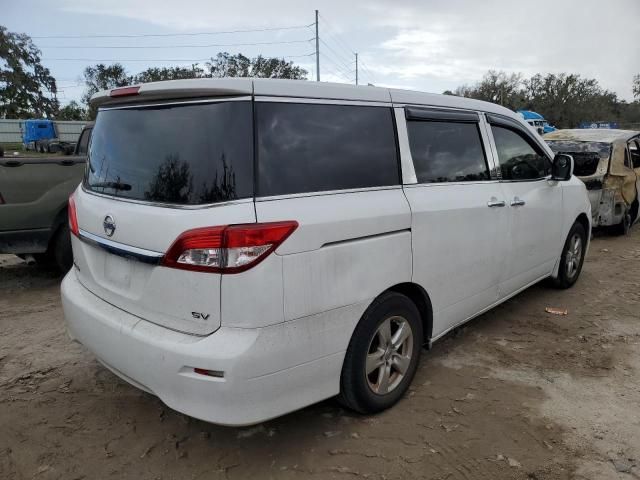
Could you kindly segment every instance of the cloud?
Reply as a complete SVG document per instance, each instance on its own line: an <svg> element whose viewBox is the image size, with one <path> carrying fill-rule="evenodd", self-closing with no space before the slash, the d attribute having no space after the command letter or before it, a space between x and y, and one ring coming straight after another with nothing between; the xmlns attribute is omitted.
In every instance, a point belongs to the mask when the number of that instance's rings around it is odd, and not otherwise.
<svg viewBox="0 0 640 480"><path fill-rule="evenodd" d="M631 77L640 70L640 3L636 0L622 0L603 2L594 0L564 1L541 0L531 3L498 1L468 2L452 0L425 2L425 8L405 4L391 10L378 21L379 26L396 30L391 36L378 44L378 55L371 57L371 68L382 75L396 75L402 79L450 81L452 86L475 81L489 69L499 69L531 75L540 72L573 72L598 79L604 87L615 91L629 100L631 96Z"/></svg>
<svg viewBox="0 0 640 480"><path fill-rule="evenodd" d="M640 0L538 0L531 2L500 0L393 0L371 0L354 2L327 0L318 5L305 0L283 0L266 2L254 0L225 4L208 0L175 1L171 0L58 0L50 24L63 24L69 13L86 18L95 33L138 33L211 31L312 24L315 8L321 9L320 36L329 46L321 44L323 79L351 80L353 52L360 52L360 81L409 87L436 92L477 81L490 68L525 74L570 72L597 79L603 87L616 91L622 98L631 99L632 76L640 71ZM158 58L197 58L224 50L252 55L305 55L313 50L314 42L291 45L165 51ZM224 43L313 38L313 28L304 27L300 30L197 37L198 42ZM150 58L159 51L132 50L94 51L87 49L85 56L108 58ZM314 68L313 57L302 61ZM186 42L184 38L172 38L171 43ZM150 39L147 44L160 43L161 39ZM132 69L146 67L138 62Z"/></svg>

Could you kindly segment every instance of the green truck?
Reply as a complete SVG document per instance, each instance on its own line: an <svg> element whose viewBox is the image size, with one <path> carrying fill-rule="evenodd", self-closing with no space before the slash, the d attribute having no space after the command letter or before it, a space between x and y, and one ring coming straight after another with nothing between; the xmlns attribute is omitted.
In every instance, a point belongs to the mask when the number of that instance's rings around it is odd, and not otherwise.
<svg viewBox="0 0 640 480"><path fill-rule="evenodd" d="M67 205L69 196L82 180L91 131L93 126L89 124L83 130L78 140L73 156L0 156L0 253L17 255L30 264L37 263L54 265L63 272L67 271L73 263L67 217Z"/></svg>

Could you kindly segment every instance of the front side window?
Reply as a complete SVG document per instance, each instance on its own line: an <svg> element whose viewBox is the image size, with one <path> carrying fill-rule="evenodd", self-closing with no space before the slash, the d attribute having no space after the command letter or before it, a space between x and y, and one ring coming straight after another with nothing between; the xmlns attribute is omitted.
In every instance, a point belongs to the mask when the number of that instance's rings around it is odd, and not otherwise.
<svg viewBox="0 0 640 480"><path fill-rule="evenodd" d="M549 174L550 170L550 163L546 156L536 150L525 138L515 131L510 129L494 125L492 125L492 131L498 155L503 180L533 180L543 178Z"/></svg>
<svg viewBox="0 0 640 480"><path fill-rule="evenodd" d="M486 180L490 178L480 134L477 123L458 123L447 121L408 121L407 126L412 157L418 183L457 182Z"/></svg>
<svg viewBox="0 0 640 480"><path fill-rule="evenodd" d="M257 160L258 166L257 195L268 196L346 189L400 185L399 171L392 113L391 108L366 106L256 102Z"/></svg>
<svg viewBox="0 0 640 480"><path fill-rule="evenodd" d="M88 190L123 198L182 205L206 204L251 197L253 193L253 141L251 104L248 100L197 104L177 104L104 110L99 111L91 136L88 164L84 185Z"/></svg>

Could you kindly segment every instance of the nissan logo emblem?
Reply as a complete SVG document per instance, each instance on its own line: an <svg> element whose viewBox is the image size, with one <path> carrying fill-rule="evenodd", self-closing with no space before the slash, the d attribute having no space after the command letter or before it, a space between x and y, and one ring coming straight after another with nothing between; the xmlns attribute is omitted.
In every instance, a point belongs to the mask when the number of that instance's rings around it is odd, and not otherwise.
<svg viewBox="0 0 640 480"><path fill-rule="evenodd" d="M111 215L107 215L104 219L103 224L104 231L107 236L110 237L115 233L116 227L115 221Z"/></svg>

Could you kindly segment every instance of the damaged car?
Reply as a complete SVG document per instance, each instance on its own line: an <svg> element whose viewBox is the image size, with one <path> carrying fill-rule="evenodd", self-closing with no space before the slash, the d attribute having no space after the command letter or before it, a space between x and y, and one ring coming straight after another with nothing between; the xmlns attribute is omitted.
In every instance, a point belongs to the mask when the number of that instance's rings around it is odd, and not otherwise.
<svg viewBox="0 0 640 480"><path fill-rule="evenodd" d="M610 227L621 234L626 234L639 217L640 163L640 132L636 131L612 129L565 129L549 133L543 137L554 152L572 155L575 163L575 173L586 185L591 203L593 223L593 227Z"/></svg>

